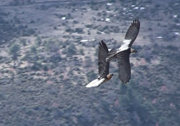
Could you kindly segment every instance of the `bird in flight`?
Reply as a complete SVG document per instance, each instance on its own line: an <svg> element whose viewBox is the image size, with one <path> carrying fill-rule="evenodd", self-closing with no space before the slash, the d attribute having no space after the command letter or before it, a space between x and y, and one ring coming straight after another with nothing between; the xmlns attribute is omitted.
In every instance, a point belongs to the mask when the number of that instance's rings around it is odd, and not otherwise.
<svg viewBox="0 0 180 126"><path fill-rule="evenodd" d="M99 47L98 56L98 68L99 74L98 78L94 80L85 86L88 88L95 87L97 87L103 83L108 81L112 78L113 74L109 73L109 63L110 65L109 61L106 61L107 56L109 51L108 50L107 46L106 45L103 41L99 42L99 44L98 49Z"/></svg>
<svg viewBox="0 0 180 126"><path fill-rule="evenodd" d="M130 64L129 57L131 53L135 53L137 52L136 50L131 48L131 47L137 36L139 32L140 28L140 21L137 19L135 19L131 24L125 35L125 39L123 41L121 46L119 47L121 48L115 49L111 49L109 52L107 58L106 56L106 61L109 62L114 59L116 59L118 61L119 73L119 77L122 82L122 83L126 84L131 78L131 68Z"/></svg>

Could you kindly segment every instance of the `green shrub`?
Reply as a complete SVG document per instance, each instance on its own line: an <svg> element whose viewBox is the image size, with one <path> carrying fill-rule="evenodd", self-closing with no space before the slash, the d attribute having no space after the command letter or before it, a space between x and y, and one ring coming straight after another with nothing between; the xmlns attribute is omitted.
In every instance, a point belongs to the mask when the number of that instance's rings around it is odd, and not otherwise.
<svg viewBox="0 0 180 126"><path fill-rule="evenodd" d="M31 46L31 48L30 48L32 53L36 53L37 50L35 46Z"/></svg>
<svg viewBox="0 0 180 126"><path fill-rule="evenodd" d="M20 50L20 46L18 44L14 44L10 47L10 51L9 49L10 54L14 54L18 52Z"/></svg>

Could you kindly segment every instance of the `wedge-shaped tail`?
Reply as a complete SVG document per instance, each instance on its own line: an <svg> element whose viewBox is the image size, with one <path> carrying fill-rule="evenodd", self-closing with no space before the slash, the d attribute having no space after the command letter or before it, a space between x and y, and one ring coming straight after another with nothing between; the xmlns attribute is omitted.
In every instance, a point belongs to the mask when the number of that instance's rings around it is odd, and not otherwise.
<svg viewBox="0 0 180 126"><path fill-rule="evenodd" d="M96 79L92 81L88 84L86 86L87 88L96 87L97 87L102 84L105 80L105 78L100 78L102 79Z"/></svg>

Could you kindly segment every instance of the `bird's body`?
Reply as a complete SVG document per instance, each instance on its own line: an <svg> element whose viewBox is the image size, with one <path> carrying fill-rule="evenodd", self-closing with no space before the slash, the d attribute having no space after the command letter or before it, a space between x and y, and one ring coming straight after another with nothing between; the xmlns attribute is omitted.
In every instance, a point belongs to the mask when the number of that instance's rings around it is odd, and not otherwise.
<svg viewBox="0 0 180 126"><path fill-rule="evenodd" d="M111 64L107 61L106 63L106 58L108 54L108 52L109 52L107 47L105 43L104 43L102 40L99 44L98 60L98 68L99 74L98 78L94 80L87 85L85 86L88 88L93 87L97 87L103 83L110 80L112 78L113 74L109 74L109 64Z"/></svg>
<svg viewBox="0 0 180 126"><path fill-rule="evenodd" d="M131 48L131 47L137 36L139 32L140 27L140 23L139 20L135 19L131 25L130 26L127 32L126 31L125 39L123 41L121 46L119 47L121 48L116 49L112 49L110 50L106 59L107 62L112 61L110 60L116 59L118 61L119 73L119 77L122 82L122 83L126 84L125 83L129 82L129 81L131 78L131 68L129 58L130 54L133 53L137 52L137 51Z"/></svg>

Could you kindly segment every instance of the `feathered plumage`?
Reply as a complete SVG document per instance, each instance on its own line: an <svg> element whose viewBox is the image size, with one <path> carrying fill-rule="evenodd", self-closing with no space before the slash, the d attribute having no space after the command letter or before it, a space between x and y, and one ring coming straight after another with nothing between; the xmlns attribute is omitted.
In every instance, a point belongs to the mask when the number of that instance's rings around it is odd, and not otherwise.
<svg viewBox="0 0 180 126"><path fill-rule="evenodd" d="M135 52L137 51L131 48L131 47L137 36L139 32L140 28L140 21L137 19L136 18L130 26L126 33L125 38L123 41L121 47L116 50L113 49L109 52L107 57L106 60L108 62L114 59L117 59L118 61L119 73L119 77L123 84L124 83L128 83L131 78L131 68L130 64L129 59L130 54Z"/></svg>
<svg viewBox="0 0 180 126"><path fill-rule="evenodd" d="M98 78L94 80L87 85L85 86L88 88L93 87L97 87L103 83L109 80L110 80L113 75L114 74L109 74L109 64L111 63L107 62L106 63L106 58L108 54L108 49L106 45L102 40L99 44L98 59L98 68L99 74Z"/></svg>

